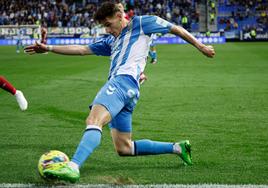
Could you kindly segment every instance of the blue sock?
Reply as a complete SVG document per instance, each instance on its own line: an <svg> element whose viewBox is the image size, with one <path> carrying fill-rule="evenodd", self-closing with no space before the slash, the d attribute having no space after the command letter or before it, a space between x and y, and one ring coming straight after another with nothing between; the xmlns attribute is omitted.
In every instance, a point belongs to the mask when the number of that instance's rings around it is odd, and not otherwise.
<svg viewBox="0 0 268 188"><path fill-rule="evenodd" d="M86 160L100 143L101 141L101 137L102 133L101 129L97 126L88 125L86 131L85 131L83 136L71 161L75 163L80 167Z"/></svg>
<svg viewBox="0 0 268 188"><path fill-rule="evenodd" d="M135 155L153 155L162 154L173 153L173 143L163 142L152 141L150 140L145 139L143 140L139 140L134 142L135 148Z"/></svg>

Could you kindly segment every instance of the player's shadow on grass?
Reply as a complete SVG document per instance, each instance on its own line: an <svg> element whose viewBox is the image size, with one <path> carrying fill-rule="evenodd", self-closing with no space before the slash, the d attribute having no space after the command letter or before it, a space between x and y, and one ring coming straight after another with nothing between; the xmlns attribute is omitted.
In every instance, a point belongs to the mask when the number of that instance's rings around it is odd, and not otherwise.
<svg viewBox="0 0 268 188"><path fill-rule="evenodd" d="M128 177L121 176L117 177L111 176L102 176L98 178L102 181L100 182L102 182L115 185L128 185L135 184L135 182L132 178Z"/></svg>
<svg viewBox="0 0 268 188"><path fill-rule="evenodd" d="M140 170L143 169L149 170L149 169L153 170L160 169L162 170L165 169L169 170L174 169L181 169L185 168L185 166L182 161L178 158L174 158L171 156L167 156L166 154L166 159L162 158L164 159L153 160L154 156L150 157L141 156L137 157L137 161L132 157L124 157L124 159L129 160L128 162L122 161L124 162L120 162L120 157L118 157L118 161L114 162L110 160L97 159L95 158L90 161L91 165L89 166L85 165L83 168L83 171L93 171L91 172L98 171L103 171L108 174L111 173L123 171L127 171L130 169L134 171ZM138 158L143 158L142 162L141 160L140 162Z"/></svg>

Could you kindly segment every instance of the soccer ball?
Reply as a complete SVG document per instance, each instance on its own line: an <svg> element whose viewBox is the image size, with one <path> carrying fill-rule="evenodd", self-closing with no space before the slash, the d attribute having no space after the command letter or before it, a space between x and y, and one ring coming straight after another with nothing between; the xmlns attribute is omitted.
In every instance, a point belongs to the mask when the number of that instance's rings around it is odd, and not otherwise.
<svg viewBox="0 0 268 188"><path fill-rule="evenodd" d="M52 150L43 154L40 158L38 164L38 170L40 175L44 178L47 178L44 175L43 171L48 168L58 166L56 165L61 165L63 163L68 163L69 161L69 160L68 156L64 153L60 151L56 150Z"/></svg>

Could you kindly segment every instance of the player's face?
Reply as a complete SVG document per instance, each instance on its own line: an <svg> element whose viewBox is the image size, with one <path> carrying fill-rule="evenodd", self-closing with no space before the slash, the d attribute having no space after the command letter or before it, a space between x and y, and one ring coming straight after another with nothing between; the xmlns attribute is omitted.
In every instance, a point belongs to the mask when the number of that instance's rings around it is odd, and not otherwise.
<svg viewBox="0 0 268 188"><path fill-rule="evenodd" d="M107 17L103 23L102 23L105 28L107 33L114 35L115 37L119 36L119 35L121 32L123 28L123 23L122 25L123 17L121 12L117 12L113 17Z"/></svg>

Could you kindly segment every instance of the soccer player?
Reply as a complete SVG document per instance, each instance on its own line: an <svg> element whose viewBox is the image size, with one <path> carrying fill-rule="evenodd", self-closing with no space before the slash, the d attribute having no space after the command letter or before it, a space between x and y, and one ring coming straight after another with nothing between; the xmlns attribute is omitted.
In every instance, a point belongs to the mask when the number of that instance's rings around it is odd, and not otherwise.
<svg viewBox="0 0 268 188"><path fill-rule="evenodd" d="M22 28L18 28L17 32L17 36L15 36L16 40L17 40L16 43L16 53L20 53L20 47L24 48L23 47L22 41L23 37L24 31Z"/></svg>
<svg viewBox="0 0 268 188"><path fill-rule="evenodd" d="M156 46L155 41L157 38L157 34L152 34L151 37L151 41L150 46L149 55L151 58L151 59L150 63L155 64L157 63L157 57Z"/></svg>
<svg viewBox="0 0 268 188"><path fill-rule="evenodd" d="M41 29L41 41L40 42L44 44L47 44L47 29L43 27Z"/></svg>
<svg viewBox="0 0 268 188"><path fill-rule="evenodd" d="M19 106L22 111L26 110L28 106L28 103L23 94L20 90L18 90L9 82L2 76L0 74L0 87L13 95L14 95Z"/></svg>
<svg viewBox="0 0 268 188"><path fill-rule="evenodd" d="M98 42L84 46L77 45L71 46L54 46L37 43L25 48L25 52L30 54L43 53L49 51L60 54L75 55L94 55L110 56L111 63L109 75L107 82L100 90L96 96L91 106L91 110L86 120L86 129L76 150L71 160L68 164L57 166L52 166L44 171L44 174L49 177L56 177L61 180L66 180L72 182L78 181L80 176L79 168L83 165L86 160L99 145L101 141L103 127L109 123L112 138L115 149L120 156L158 155L159 154L175 154L182 159L185 164L192 165L191 152L191 146L188 140L183 140L177 143L153 141L148 139L136 140L132 140L132 114L140 95L139 88L140 90L139 80L140 74L144 69L149 49L149 43L151 34L156 33L172 33L181 37L191 44L208 57L213 57L215 52L212 46L207 46L201 43L183 28L172 24L156 16L134 16L131 21L127 21L123 16L123 14L115 3L105 2L101 6L96 12L94 16L95 20L102 24L111 35Z"/></svg>

